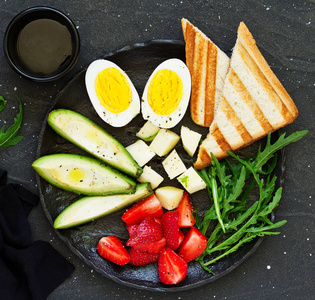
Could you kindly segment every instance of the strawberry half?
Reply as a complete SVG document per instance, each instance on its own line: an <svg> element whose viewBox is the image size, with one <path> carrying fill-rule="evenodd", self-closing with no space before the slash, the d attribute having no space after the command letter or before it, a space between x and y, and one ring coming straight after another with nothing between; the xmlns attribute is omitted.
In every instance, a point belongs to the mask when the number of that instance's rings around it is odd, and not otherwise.
<svg viewBox="0 0 315 300"><path fill-rule="evenodd" d="M180 246L183 241L185 237L185 234L183 233L184 232L179 229L179 236L178 247L177 248Z"/></svg>
<svg viewBox="0 0 315 300"><path fill-rule="evenodd" d="M185 191L183 195L183 197L181 201L176 209L178 211L179 215L179 227L191 227L196 223L195 216L193 212L193 208L192 204L190 200L189 194Z"/></svg>
<svg viewBox="0 0 315 300"><path fill-rule="evenodd" d="M156 221L154 217L150 216L144 219L139 225L136 231L137 232L134 232L132 237L127 241L127 246L131 246L132 247L137 244L142 243L148 243L155 242L161 239L163 236L162 228L160 223Z"/></svg>
<svg viewBox="0 0 315 300"><path fill-rule="evenodd" d="M138 227L140 225L136 224L127 224L127 227L126 225L129 235L129 237L132 238L136 236Z"/></svg>
<svg viewBox="0 0 315 300"><path fill-rule="evenodd" d="M144 199L139 201L135 204L128 210L122 215L122 220L127 224L137 224L147 217L150 216L161 218L164 212L162 207L157 197L153 194L152 195Z"/></svg>
<svg viewBox="0 0 315 300"><path fill-rule="evenodd" d="M102 238L101 238L97 246L97 252L104 258L118 265L124 265L128 263L130 259L130 255L129 254L118 237L114 236L107 236Z"/></svg>
<svg viewBox="0 0 315 300"><path fill-rule="evenodd" d="M148 216L142 221L138 227L137 232L137 236L142 237L149 237L153 239L153 240L157 240L161 238L163 235L161 224L161 223L158 218L156 218L152 216Z"/></svg>
<svg viewBox="0 0 315 300"><path fill-rule="evenodd" d="M172 250L176 250L178 248L179 244L179 240L180 236L179 231L179 213L176 211L167 211L163 216L161 220L161 224L162 226L164 237L166 238L166 242L167 246L171 248Z"/></svg>
<svg viewBox="0 0 315 300"><path fill-rule="evenodd" d="M207 245L207 240L205 236L195 227L192 227L187 233L178 251L178 255L182 257L187 263L197 258L205 249Z"/></svg>
<svg viewBox="0 0 315 300"><path fill-rule="evenodd" d="M159 256L159 254L155 254L143 252L133 248L131 248L129 253L130 257L130 264L136 266L141 266L146 265L152 263L158 262Z"/></svg>
<svg viewBox="0 0 315 300"><path fill-rule="evenodd" d="M144 252L155 254L160 253L160 252L166 245L166 240L163 236L160 240L153 242L147 242L137 243L133 245L133 248L138 250Z"/></svg>
<svg viewBox="0 0 315 300"><path fill-rule="evenodd" d="M167 247L161 251L159 258L158 265L158 270L159 278L163 284L176 284L182 281L187 275L188 271L188 267L186 262L177 254L171 249Z"/></svg>

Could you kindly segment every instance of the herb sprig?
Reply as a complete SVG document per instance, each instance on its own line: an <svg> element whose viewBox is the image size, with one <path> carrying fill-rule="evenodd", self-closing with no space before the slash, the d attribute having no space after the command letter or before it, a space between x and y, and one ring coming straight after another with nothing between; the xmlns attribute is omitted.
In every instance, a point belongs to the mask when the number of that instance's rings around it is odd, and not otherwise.
<svg viewBox="0 0 315 300"><path fill-rule="evenodd" d="M225 159L219 162L211 152L212 162L210 167L200 170L199 173L204 180L207 186L207 190L212 203L211 207L206 211L202 221L197 220L197 225L202 234L206 234L212 221L217 223L208 239L207 247L203 254L197 258L202 267L209 272L213 273L208 266L216 262L231 253L237 250L244 244L251 241L258 236L275 235L280 233L273 230L282 226L287 222L284 220L274 223L269 219L272 212L279 203L282 193L282 187L276 188L276 176L273 172L277 162L277 152L289 144L299 140L309 132L305 130L294 133L287 137L285 133L280 136L277 141L271 144L271 134L268 135L266 144L263 150L260 143L258 152L256 157L243 159L229 151L230 156L236 159L237 163L231 163L229 159ZM259 188L259 199L252 203L250 202L249 197L255 187Z"/></svg>
<svg viewBox="0 0 315 300"><path fill-rule="evenodd" d="M5 131L5 126L3 126L0 130L0 147L6 147L10 146L15 145L20 142L23 138L22 136L17 136L17 134L20 128L22 122L23 112L21 100L18 97L19 103L19 112L14 119L14 124L9 127L7 131ZM5 99L1 96L0 97L0 112L6 107L6 103Z"/></svg>

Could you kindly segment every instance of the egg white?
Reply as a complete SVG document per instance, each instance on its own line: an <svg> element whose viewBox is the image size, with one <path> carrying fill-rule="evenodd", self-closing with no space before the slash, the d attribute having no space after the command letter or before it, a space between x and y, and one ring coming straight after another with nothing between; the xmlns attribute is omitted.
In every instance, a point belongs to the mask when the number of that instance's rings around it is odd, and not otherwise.
<svg viewBox="0 0 315 300"><path fill-rule="evenodd" d="M191 78L190 73L185 63L179 59L175 58L171 58L161 63L153 72L147 82L144 89L142 97L141 106L142 115L145 120L149 120L155 125L161 128L171 128L178 124L184 116L188 106L190 97L191 89ZM181 100L177 108L171 113L167 115L160 115L155 113L148 102L148 91L150 83L155 74L162 69L167 69L176 72L181 79L183 84L183 95Z"/></svg>
<svg viewBox="0 0 315 300"><path fill-rule="evenodd" d="M99 59L92 62L87 69L85 79L86 88L91 102L98 115L102 118L105 122L114 127L121 127L127 125L136 115L140 113L140 99L138 94L133 84L128 76L119 66L112 62L104 59ZM108 68L114 68L119 70L125 77L130 86L132 93L132 100L129 106L125 111L118 113L114 113L106 109L100 102L97 96L95 89L95 81L98 74L102 71Z"/></svg>

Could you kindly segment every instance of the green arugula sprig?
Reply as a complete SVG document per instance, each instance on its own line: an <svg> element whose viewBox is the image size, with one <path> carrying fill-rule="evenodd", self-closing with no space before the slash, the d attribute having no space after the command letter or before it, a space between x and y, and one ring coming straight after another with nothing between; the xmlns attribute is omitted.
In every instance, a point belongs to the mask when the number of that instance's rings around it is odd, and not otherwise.
<svg viewBox="0 0 315 300"><path fill-rule="evenodd" d="M232 164L229 159L225 159L219 162L211 152L212 162L210 167L200 170L199 173L204 180L207 186L207 190L212 203L209 209L206 211L202 222L197 221L197 226L202 233L207 235L211 222L217 222L208 240L207 247L201 256L196 259L206 271L213 272L207 267L240 248L244 244L251 241L258 236L273 235L280 234L272 230L282 226L287 222L285 220L274 223L269 219L272 212L279 203L282 193L281 187L275 191L277 177L273 173L275 167L277 163L277 152L289 144L299 140L309 132L306 130L294 133L285 138L285 133L280 136L277 141L271 144L271 134L268 135L266 144L263 151L260 143L258 152L256 157L243 159L232 152L227 153L239 163ZM259 190L259 199L252 203L249 197L256 185ZM215 252L220 254L215 255Z"/></svg>
<svg viewBox="0 0 315 300"><path fill-rule="evenodd" d="M0 147L6 147L10 146L15 145L20 142L23 138L22 136L17 136L17 134L21 126L23 113L22 104L19 98L18 97L19 103L19 110L20 110L16 117L14 119L14 124L9 127L7 131L5 131L5 126L3 126L0 130ZM1 96L0 97L0 112L6 107L6 103L5 99Z"/></svg>
<svg viewBox="0 0 315 300"><path fill-rule="evenodd" d="M0 98L0 113L6 106L6 101L1 95Z"/></svg>

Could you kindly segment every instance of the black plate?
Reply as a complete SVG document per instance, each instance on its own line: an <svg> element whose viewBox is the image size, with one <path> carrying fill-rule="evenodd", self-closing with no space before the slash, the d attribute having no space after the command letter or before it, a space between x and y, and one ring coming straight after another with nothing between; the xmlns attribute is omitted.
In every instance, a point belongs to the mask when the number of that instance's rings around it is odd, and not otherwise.
<svg viewBox="0 0 315 300"><path fill-rule="evenodd" d="M168 286L161 283L158 278L157 264L153 264L143 267L134 267L130 265L118 266L101 258L96 251L96 246L100 238L106 235L114 234L124 242L128 239L128 233L121 219L122 211L121 211L87 224L64 230L56 230L57 234L69 247L74 253L95 270L117 282L132 287L156 291L176 291L194 288L213 281L230 272L255 251L262 242L262 238L257 239L245 245L237 251L231 254L212 266L215 275L205 272L197 262L190 262L188 275L182 282L175 286ZM159 40L129 46L117 51L107 54L103 57L116 63L128 74L135 86L140 96L148 78L159 63L169 58L175 57L185 61L185 53L183 41L171 41ZM63 108L74 110L84 115L102 126L115 137L125 146L127 146L137 140L135 134L144 123L140 114L127 126L119 129L111 127L103 122L95 112L89 100L85 87L85 69L76 75L58 95L52 109ZM41 202L44 210L51 224L58 215L71 203L81 196L55 188L37 176ZM53 153L72 153L89 155L56 134L47 124L45 119L40 136L37 157ZM203 190L191 196L194 207L201 215L209 208L209 201L206 191ZM208 130L193 124L188 111L182 122L171 130L179 134L181 123L201 133L205 136ZM176 148L187 167L192 164L193 160L186 153L179 142ZM168 178L161 165L162 158L155 157L149 164L166 178ZM279 179L283 173L284 159L283 152L279 155L277 170ZM243 150L244 155L256 154L257 145L253 145ZM165 178L163 185L179 186L176 180L170 181ZM282 181L278 180L278 187Z"/></svg>

